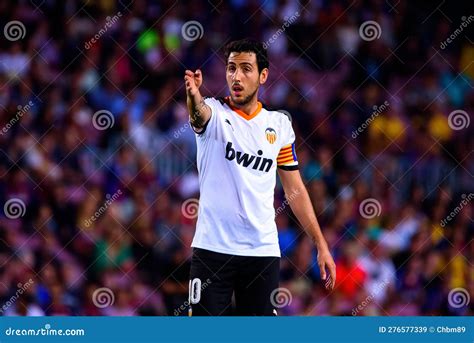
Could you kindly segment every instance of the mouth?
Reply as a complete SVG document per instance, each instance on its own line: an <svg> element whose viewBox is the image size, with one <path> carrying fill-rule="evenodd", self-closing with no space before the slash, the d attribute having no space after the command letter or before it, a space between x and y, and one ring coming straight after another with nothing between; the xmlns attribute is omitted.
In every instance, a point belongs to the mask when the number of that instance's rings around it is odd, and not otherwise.
<svg viewBox="0 0 474 343"><path fill-rule="evenodd" d="M234 85L233 87L232 85L232 92L233 92L235 96L240 96L243 90L244 90L242 86L238 85Z"/></svg>

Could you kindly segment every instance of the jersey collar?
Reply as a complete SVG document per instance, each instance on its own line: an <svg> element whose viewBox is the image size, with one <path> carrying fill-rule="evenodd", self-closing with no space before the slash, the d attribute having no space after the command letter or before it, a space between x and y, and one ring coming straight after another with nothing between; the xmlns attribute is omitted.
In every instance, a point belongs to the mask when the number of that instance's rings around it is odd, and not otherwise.
<svg viewBox="0 0 474 343"><path fill-rule="evenodd" d="M258 101L257 104L257 108L253 113L249 114L248 114L237 108L231 105L230 100L230 99L228 96L224 98L225 103L235 112L240 116L245 119L247 120L251 120L252 119L258 115L262 108L262 103Z"/></svg>

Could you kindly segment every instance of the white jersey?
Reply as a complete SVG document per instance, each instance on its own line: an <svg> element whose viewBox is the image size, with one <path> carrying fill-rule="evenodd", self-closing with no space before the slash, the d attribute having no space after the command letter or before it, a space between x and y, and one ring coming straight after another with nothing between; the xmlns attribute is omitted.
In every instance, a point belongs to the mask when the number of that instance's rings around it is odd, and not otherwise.
<svg viewBox="0 0 474 343"><path fill-rule="evenodd" d="M205 98L205 103L211 107L212 114L205 128L196 134L197 148L197 164L200 186L200 196L197 226L192 246L221 253L244 256L280 256L277 230L275 221L274 194L277 167L289 170L299 169L295 151L295 136L289 116L282 112L264 109L259 101L257 111L249 115L231 106L228 99Z"/></svg>

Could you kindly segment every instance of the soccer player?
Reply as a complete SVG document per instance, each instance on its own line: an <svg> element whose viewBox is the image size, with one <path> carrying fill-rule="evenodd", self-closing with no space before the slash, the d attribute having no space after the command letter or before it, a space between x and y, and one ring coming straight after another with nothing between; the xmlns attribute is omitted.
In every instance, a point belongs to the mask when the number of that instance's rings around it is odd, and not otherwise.
<svg viewBox="0 0 474 343"><path fill-rule="evenodd" d="M197 162L200 186L200 195L197 225L192 245L193 249L189 287L190 315L229 315L234 294L237 315L276 315L271 297L279 285L279 268L280 252L273 204L277 169L287 199L294 214L313 240L318 252L318 264L327 289L333 289L336 278L335 264L317 220L308 194L299 172L295 148L295 137L290 116L283 112L266 109L258 99L259 88L268 79L269 65L266 51L262 44L249 39L230 42L225 48L226 68L226 79L230 94L227 98L203 98L199 89L203 82L202 71L185 71L185 82L190 122L196 135L197 147Z"/></svg>

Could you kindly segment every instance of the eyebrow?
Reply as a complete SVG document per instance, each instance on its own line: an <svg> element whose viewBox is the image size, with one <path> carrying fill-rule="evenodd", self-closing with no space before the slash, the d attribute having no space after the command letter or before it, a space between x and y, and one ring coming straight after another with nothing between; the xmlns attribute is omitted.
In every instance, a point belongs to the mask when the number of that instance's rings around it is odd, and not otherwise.
<svg viewBox="0 0 474 343"><path fill-rule="evenodd" d="M238 64L241 65L247 65L253 67L253 65L249 62L242 62ZM236 63L232 61L230 61L229 60L228 65L230 64L234 64L235 65Z"/></svg>

